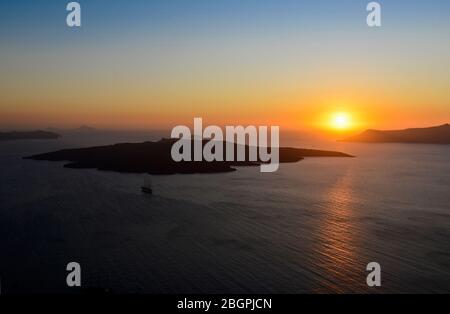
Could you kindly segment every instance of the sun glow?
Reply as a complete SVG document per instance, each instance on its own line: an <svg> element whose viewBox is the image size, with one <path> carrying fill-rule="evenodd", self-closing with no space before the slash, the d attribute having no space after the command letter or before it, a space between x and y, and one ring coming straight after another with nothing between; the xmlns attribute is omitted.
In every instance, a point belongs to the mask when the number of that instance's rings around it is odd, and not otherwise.
<svg viewBox="0 0 450 314"><path fill-rule="evenodd" d="M342 130L346 130L350 128L351 126L351 118L349 114L344 112L340 112L332 115L330 123L330 125L333 129Z"/></svg>

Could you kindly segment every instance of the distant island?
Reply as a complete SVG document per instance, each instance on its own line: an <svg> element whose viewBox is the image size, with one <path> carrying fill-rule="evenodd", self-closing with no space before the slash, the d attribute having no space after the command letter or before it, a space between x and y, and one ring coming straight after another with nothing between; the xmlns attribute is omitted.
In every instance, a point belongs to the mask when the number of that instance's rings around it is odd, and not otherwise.
<svg viewBox="0 0 450 314"><path fill-rule="evenodd" d="M53 127L50 126L46 128L47 131L61 133L85 133L91 133L97 131L97 129L96 128L85 125L81 125L80 127L70 129L60 129Z"/></svg>
<svg viewBox="0 0 450 314"><path fill-rule="evenodd" d="M401 130L388 130L384 131L380 130L367 130L360 134L343 140L343 141L348 142L382 143L416 143L439 144L450 144L450 125L448 124L438 126L425 128L413 128Z"/></svg>
<svg viewBox="0 0 450 314"><path fill-rule="evenodd" d="M26 140L47 139L56 139L60 137L60 135L56 133L53 132L37 130L38 131L24 131L0 132L0 141L22 140Z"/></svg>
<svg viewBox="0 0 450 314"><path fill-rule="evenodd" d="M184 161L178 162L173 161L171 155L171 148L176 139L163 139L155 142L131 143L124 143L112 145L73 149L68 149L25 157L24 159L55 161L69 161L63 166L69 168L91 168L102 170L130 173L171 174L214 173L235 171L234 166L258 166L261 162L243 161L230 162L222 161L205 162L207 161L191 162ZM340 152L282 147L280 150L280 163L297 162L301 160L305 157L354 157ZM245 147L248 157L248 146ZM204 141L203 145L207 143L209 141Z"/></svg>

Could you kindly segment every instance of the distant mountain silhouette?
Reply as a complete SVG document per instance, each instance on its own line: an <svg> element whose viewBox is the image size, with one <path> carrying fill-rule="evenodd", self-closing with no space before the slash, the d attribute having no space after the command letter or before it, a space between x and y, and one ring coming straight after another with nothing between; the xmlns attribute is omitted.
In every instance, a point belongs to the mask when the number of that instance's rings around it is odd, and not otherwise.
<svg viewBox="0 0 450 314"><path fill-rule="evenodd" d="M73 129L73 131L82 132L91 132L96 131L96 129L92 127L84 125L81 126L75 129Z"/></svg>
<svg viewBox="0 0 450 314"><path fill-rule="evenodd" d="M445 125L425 128L413 128L402 130L388 130L384 131L380 130L367 130L360 134L343 140L343 141L348 142L384 143L418 143L441 144L450 144L450 124L443 124Z"/></svg>
<svg viewBox="0 0 450 314"><path fill-rule="evenodd" d="M20 131L4 132L0 132L0 141L4 141L30 139L34 140L37 139L55 139L60 137L60 135L56 133L52 132L38 130L36 131Z"/></svg>
<svg viewBox="0 0 450 314"><path fill-rule="evenodd" d="M234 171L233 166L258 166L261 162L245 161L228 162L222 161L205 162L207 161L192 162L188 161L174 162L171 156L171 149L175 139L163 139L156 142L128 143L77 149L67 149L33 156L25 157L25 159L56 161L71 161L63 167L74 168L95 168L101 170L107 170L121 172L160 174L191 173L210 173ZM305 157L351 157L353 156L338 152L291 148L280 148L280 163L293 162L297 162L301 160ZM248 146L246 146L246 156L248 156ZM205 140L203 145L209 141ZM224 157L226 153L224 148ZM192 146L193 141L190 141Z"/></svg>
<svg viewBox="0 0 450 314"><path fill-rule="evenodd" d="M71 128L58 128L50 126L46 128L47 131L56 132L93 132L99 130L95 128L90 126L84 125L79 126L81 127Z"/></svg>

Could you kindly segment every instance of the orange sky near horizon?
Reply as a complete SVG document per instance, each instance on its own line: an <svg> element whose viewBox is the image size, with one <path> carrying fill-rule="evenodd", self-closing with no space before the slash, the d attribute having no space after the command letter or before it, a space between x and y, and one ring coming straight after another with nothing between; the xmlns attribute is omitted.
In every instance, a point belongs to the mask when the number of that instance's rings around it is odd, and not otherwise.
<svg viewBox="0 0 450 314"><path fill-rule="evenodd" d="M422 58L427 49L410 54L411 59L402 60L395 56L385 55L365 64L360 59L367 54L347 49L335 54L310 52L299 59L290 54L288 59L267 64L264 58L243 57L237 60L234 52L223 53L219 48L208 48L219 60L212 57L201 59L187 46L183 46L158 60L149 60L144 57L145 49L138 53L137 60L146 60L142 64L116 52L100 57L105 48L101 45L95 48L63 47L50 51L44 47L30 51L16 52L13 47L8 47L13 62L4 65L0 81L0 126L13 128L74 127L85 124L100 128L139 129L169 129L179 124L190 124L194 117L201 117L210 124L225 125L279 125L282 129L331 131L328 124L330 115L336 112L346 112L353 118L350 130L356 132L367 128L390 129L430 126L450 122L450 59ZM253 52L255 43L246 48ZM275 53L283 54L284 50Z"/></svg>
<svg viewBox="0 0 450 314"><path fill-rule="evenodd" d="M376 90L369 90L365 93L347 86L346 93L338 93L315 91L304 93L300 87L298 93L294 90L285 90L269 91L262 86L234 95L232 87L217 94L178 90L177 95L172 95L154 92L147 97L142 93L141 98L125 99L122 93L127 94L126 89L119 91L93 93L86 97L87 101L82 98L78 99L62 94L42 95L30 93L18 101L14 97L10 100L18 105L10 107L0 107L0 125L8 127L29 128L59 127L64 128L77 127L84 124L99 128L130 129L170 129L179 124L191 124L194 117L202 117L208 124L225 125L278 125L285 130L311 130L332 133L358 132L367 128L384 129L399 129L411 127L426 127L450 122L450 106L445 105L439 106L433 103L450 103L445 95L428 99L421 99L415 95L378 95ZM331 123L331 116L339 112L347 113L351 118L351 125L346 130L333 130ZM37 104L34 100L44 98ZM247 105L240 105L241 101Z"/></svg>

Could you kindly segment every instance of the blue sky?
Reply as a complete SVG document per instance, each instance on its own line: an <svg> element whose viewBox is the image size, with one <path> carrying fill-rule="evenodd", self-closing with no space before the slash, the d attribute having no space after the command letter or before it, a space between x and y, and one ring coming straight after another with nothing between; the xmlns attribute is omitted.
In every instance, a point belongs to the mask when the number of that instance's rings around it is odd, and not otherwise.
<svg viewBox="0 0 450 314"><path fill-rule="evenodd" d="M369 1L365 0L319 0L311 1L289 0L138 0L131 1L118 0L87 0L79 1L83 10L83 28L93 32L116 32L182 29L209 29L213 31L220 29L251 29L256 32L259 30L291 28L296 26L306 28L324 27L329 28L354 27L364 27L365 7ZM1 33L5 35L31 35L45 31L53 35L65 33L65 7L69 0L16 0L14 1L2 1L0 5ZM414 0L391 0L389 1L378 1L383 5L384 25L396 28L442 26L449 26L450 2L445 0L424 1Z"/></svg>
<svg viewBox="0 0 450 314"><path fill-rule="evenodd" d="M122 40L130 37L137 38L141 41L150 41L155 37L179 36L186 38L211 38L229 35L238 38L242 36L261 36L273 34L281 36L314 34L318 32L346 32L352 34L363 32L362 37L368 31L365 21L367 0L318 0L312 1L290 0L138 0L131 1L121 0L90 0L78 1L82 7L82 28L76 30L68 28L65 24L67 0L16 0L0 2L0 39L3 45L28 42L32 45L61 45L77 42L88 45L99 40ZM444 0L425 1L413 0L378 1L382 4L383 28L376 31L395 34L419 32L419 34L428 32L445 33L450 26L450 1Z"/></svg>

